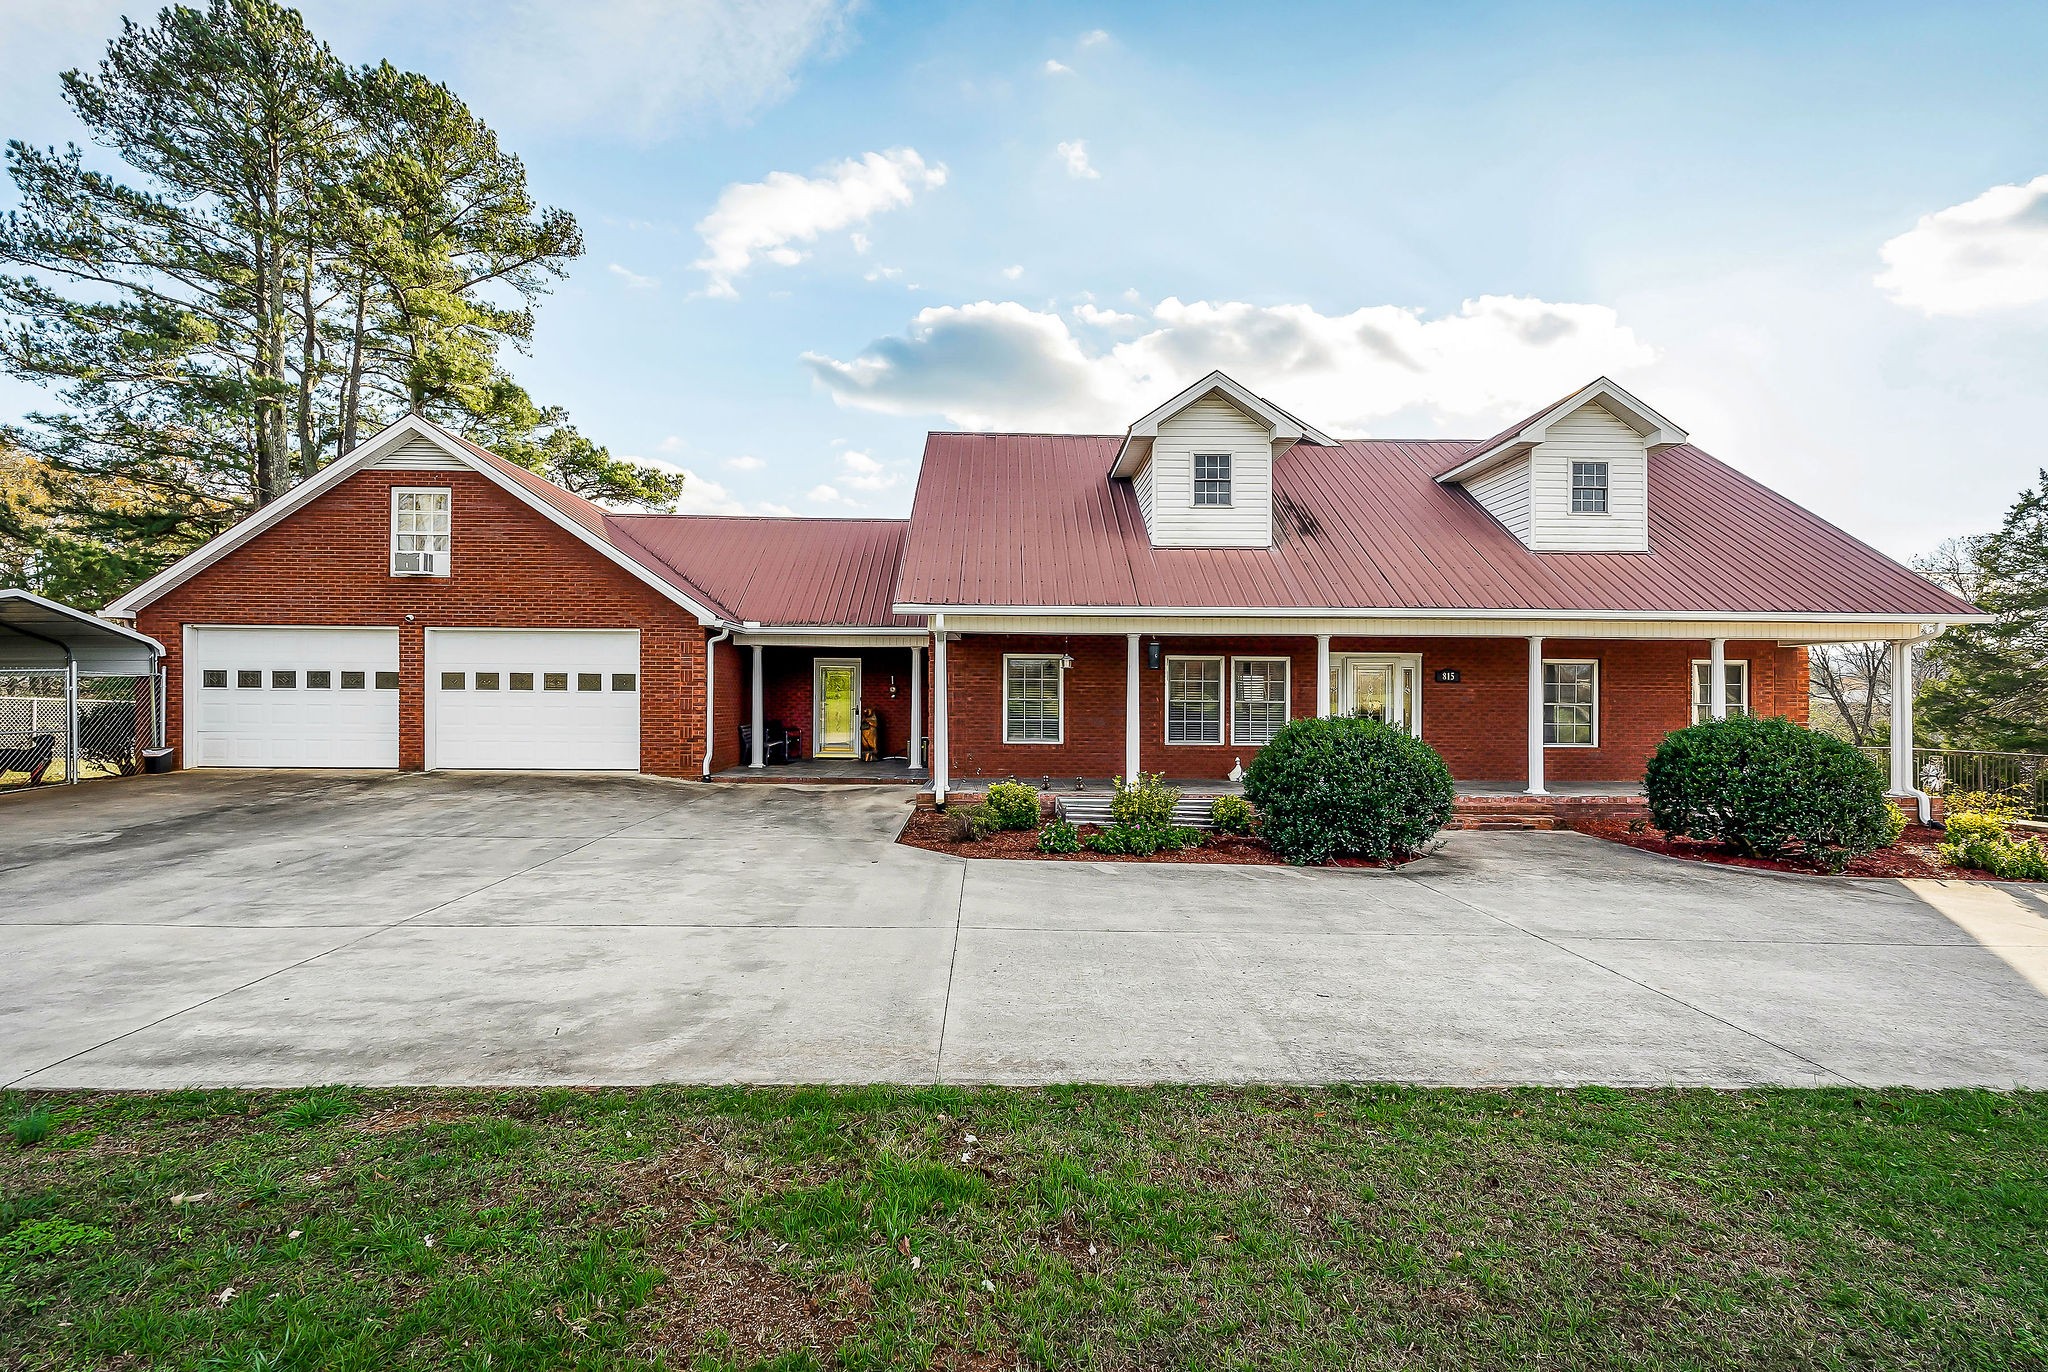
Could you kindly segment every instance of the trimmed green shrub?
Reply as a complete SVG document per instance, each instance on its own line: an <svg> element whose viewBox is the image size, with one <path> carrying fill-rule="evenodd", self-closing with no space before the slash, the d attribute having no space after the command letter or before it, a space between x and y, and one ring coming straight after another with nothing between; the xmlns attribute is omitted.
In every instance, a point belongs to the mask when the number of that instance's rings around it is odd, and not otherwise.
<svg viewBox="0 0 2048 1372"><path fill-rule="evenodd" d="M1938 855L1949 865L2012 880L2048 880L2048 852L2038 840L2014 837L2009 828L2010 811L2004 808L1968 809L1956 808L1957 798L1951 798L1944 825L1946 842L1938 847Z"/></svg>
<svg viewBox="0 0 2048 1372"><path fill-rule="evenodd" d="M1148 856L1161 851L1179 851L1199 845L1202 835L1198 829L1170 824L1145 823L1141 824L1116 824L1097 832L1085 841L1091 850L1110 855Z"/></svg>
<svg viewBox="0 0 2048 1372"><path fill-rule="evenodd" d="M949 834L954 842L971 843L983 841L999 829L994 814L985 801L966 807L951 807L946 812Z"/></svg>
<svg viewBox="0 0 2048 1372"><path fill-rule="evenodd" d="M1260 835L1282 856L1294 864L1322 863L1337 855L1355 855L1383 861L1418 853L1450 819L1454 792L1447 766L1433 748L1403 731L1374 720L1359 718L1308 718L1286 724L1254 758L1244 783L1244 798L1258 809Z"/></svg>
<svg viewBox="0 0 2048 1372"><path fill-rule="evenodd" d="M1892 847L1897 845L1910 823L1906 813L1895 803L1888 803L1885 819L1885 839L1881 847Z"/></svg>
<svg viewBox="0 0 2048 1372"><path fill-rule="evenodd" d="M1251 805L1240 796L1228 795L1218 795L1212 802L1210 810L1210 824L1213 831L1220 834L1247 835L1252 833L1255 825L1255 815Z"/></svg>
<svg viewBox="0 0 2048 1372"><path fill-rule="evenodd" d="M1647 766L1645 787L1653 824L1668 834L1722 843L1736 854L1775 858L1798 852L1837 872L1851 859L1891 842L1894 809L1885 795L1885 777L1876 764L1844 740L1784 720L1740 715L1695 725L1669 733Z"/></svg>
<svg viewBox="0 0 2048 1372"><path fill-rule="evenodd" d="M990 786L983 803L998 830L1024 830L1038 828L1040 821L1040 796L1035 789L1022 783L1002 782Z"/></svg>
<svg viewBox="0 0 2048 1372"><path fill-rule="evenodd" d="M1064 819L1055 819L1043 827L1038 836L1037 847L1041 853L1066 854L1082 851L1082 844L1077 826Z"/></svg>
<svg viewBox="0 0 2048 1372"><path fill-rule="evenodd" d="M1117 778L1113 780L1113 794L1110 807L1112 819L1117 825L1169 827L1173 824L1176 808L1181 797L1180 789L1164 784L1163 774L1138 774L1134 779Z"/></svg>

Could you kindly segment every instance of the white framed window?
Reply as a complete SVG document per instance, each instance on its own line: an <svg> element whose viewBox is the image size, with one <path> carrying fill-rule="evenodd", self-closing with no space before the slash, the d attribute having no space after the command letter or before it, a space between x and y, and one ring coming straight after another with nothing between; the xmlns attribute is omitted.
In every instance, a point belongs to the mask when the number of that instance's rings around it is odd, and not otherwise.
<svg viewBox="0 0 2048 1372"><path fill-rule="evenodd" d="M1234 657L1232 661L1231 705L1232 713L1231 736L1236 745L1263 746L1289 721L1290 661L1284 657Z"/></svg>
<svg viewBox="0 0 2048 1372"><path fill-rule="evenodd" d="M1198 507L1227 507L1231 505L1232 454L1227 453L1194 453L1193 457L1194 471L1194 504Z"/></svg>
<svg viewBox="0 0 2048 1372"><path fill-rule="evenodd" d="M1545 746L1594 747L1598 742L1599 696L1598 662L1594 660L1545 660L1543 664L1543 730Z"/></svg>
<svg viewBox="0 0 2048 1372"><path fill-rule="evenodd" d="M1573 461L1571 465L1571 514L1609 514L1609 462L1603 461Z"/></svg>
<svg viewBox="0 0 2048 1372"><path fill-rule="evenodd" d="M1749 714L1749 662L1745 660L1725 660L1724 665L1726 712L1729 716ZM1711 674L1711 660L1694 660L1692 664L1693 723L1700 723L1712 717L1710 698Z"/></svg>
<svg viewBox="0 0 2048 1372"><path fill-rule="evenodd" d="M1223 737L1224 658L1220 657L1169 657L1164 661L1165 741L1169 744L1222 744Z"/></svg>
<svg viewBox="0 0 2048 1372"><path fill-rule="evenodd" d="M451 491L447 488L393 488L391 573L396 576L448 576L451 554Z"/></svg>
<svg viewBox="0 0 2048 1372"><path fill-rule="evenodd" d="M1057 744L1063 742L1063 658L1058 655L1004 654L1003 737L1005 744Z"/></svg>

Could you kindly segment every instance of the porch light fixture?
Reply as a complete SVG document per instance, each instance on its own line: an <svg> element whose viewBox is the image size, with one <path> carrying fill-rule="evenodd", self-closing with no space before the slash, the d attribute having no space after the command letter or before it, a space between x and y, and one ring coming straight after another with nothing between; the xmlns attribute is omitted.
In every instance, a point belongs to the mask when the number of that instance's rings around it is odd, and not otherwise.
<svg viewBox="0 0 2048 1372"><path fill-rule="evenodd" d="M1155 639L1148 642L1147 651L1147 663L1150 670L1159 670L1162 664L1162 648L1159 640Z"/></svg>
<svg viewBox="0 0 2048 1372"><path fill-rule="evenodd" d="M1063 654L1061 660L1061 666L1063 670L1072 670L1075 664L1073 656L1070 654Z"/></svg>

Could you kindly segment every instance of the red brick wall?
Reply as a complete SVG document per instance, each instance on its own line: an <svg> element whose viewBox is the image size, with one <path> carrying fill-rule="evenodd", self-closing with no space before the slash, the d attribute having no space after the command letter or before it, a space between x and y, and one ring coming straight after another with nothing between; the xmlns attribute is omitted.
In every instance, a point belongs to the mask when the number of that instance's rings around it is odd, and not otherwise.
<svg viewBox="0 0 2048 1372"><path fill-rule="evenodd" d="M166 645L170 742L181 746L183 736L182 629L186 624L397 627L400 637L400 767L423 767L424 633L430 627L636 628L641 632L641 767L649 773L697 776L703 753L704 634L694 617L477 473L451 471L407 472L368 470L354 475L142 610L137 627ZM391 487L425 485L452 489L452 572L445 579L389 575Z"/></svg>
<svg viewBox="0 0 2048 1372"><path fill-rule="evenodd" d="M954 778L1107 776L1123 771L1126 645L1122 636L969 636L950 645L950 772ZM1520 780L1526 775L1527 647L1524 639L1335 638L1331 651L1422 654L1423 734L1460 780ZM1706 642L1550 639L1545 646L1546 658L1590 658L1600 662L1600 723L1596 747L1552 747L1546 750L1546 777L1559 781L1638 780L1649 756L1667 732L1690 723L1691 662L1709 656ZM1065 680L1065 742L1059 745L1004 745L1001 736L1001 656L1014 653L1070 653L1075 661ZM1141 767L1173 778L1219 779L1256 750L1236 745L1169 745L1164 742L1164 671L1140 666ZM1159 638L1163 656L1285 656L1291 661L1291 711L1296 718L1315 713L1315 645L1312 638ZM1750 660L1752 709L1805 722L1807 706L1805 652L1765 643L1729 643L1728 658ZM1437 683L1432 675L1444 667L1459 671L1457 683Z"/></svg>
<svg viewBox="0 0 2048 1372"><path fill-rule="evenodd" d="M744 717L748 702L746 670L747 650L738 647L729 638L712 644L714 692L713 706L718 726L713 730L710 770L715 772L739 765L746 760L741 756L736 732L729 722ZM707 643L715 634L708 629L705 633Z"/></svg>
<svg viewBox="0 0 2048 1372"><path fill-rule="evenodd" d="M803 757L811 756L816 744L813 705L814 665L816 658L854 658L861 663L860 710L877 712L884 756L907 755L911 707L911 660L908 648L869 648L838 651L822 647L768 647L764 649L764 718L800 731ZM735 723L745 723L751 720L751 695L743 693ZM751 649L747 649L747 673L751 673ZM750 675L744 692L751 692Z"/></svg>

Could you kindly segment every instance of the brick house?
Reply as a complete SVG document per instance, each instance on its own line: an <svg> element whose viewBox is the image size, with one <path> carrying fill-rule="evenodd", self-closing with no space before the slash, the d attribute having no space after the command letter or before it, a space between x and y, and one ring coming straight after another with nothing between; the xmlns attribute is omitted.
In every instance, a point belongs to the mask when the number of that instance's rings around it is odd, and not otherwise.
<svg viewBox="0 0 2048 1372"><path fill-rule="evenodd" d="M869 749L935 789L1001 776L1225 778L1291 717L1365 713L1417 733L1443 754L1456 778L1542 792L1557 784L1634 780L1666 731L1729 710L1806 717L1808 644L1889 639L1904 663L1914 642L1977 615L1970 606L1699 450L1670 422L1605 378L1483 441L1337 440L1215 372L1115 435L930 434L909 520L768 519L618 513L598 507L414 416L106 608L166 645L168 729L183 765L620 770L703 777L790 759L857 759ZM1894 790L1910 789L1910 765L1894 758Z"/></svg>

